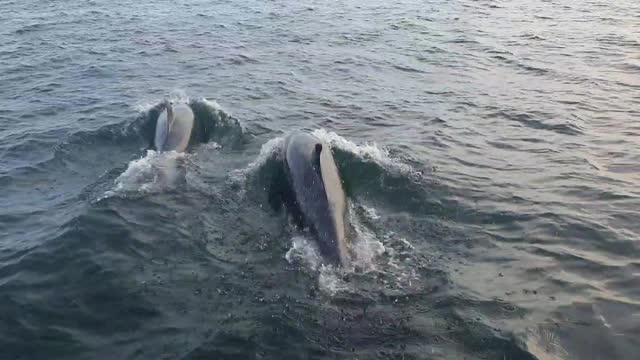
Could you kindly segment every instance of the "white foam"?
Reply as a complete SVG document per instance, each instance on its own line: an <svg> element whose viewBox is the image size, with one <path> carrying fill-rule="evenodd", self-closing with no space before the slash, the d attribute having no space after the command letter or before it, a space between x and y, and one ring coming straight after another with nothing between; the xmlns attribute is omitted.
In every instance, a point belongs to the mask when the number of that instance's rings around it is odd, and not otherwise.
<svg viewBox="0 0 640 360"><path fill-rule="evenodd" d="M202 149L207 150L217 150L223 148L221 147L223 146L218 143L213 141L212 141L199 145L198 150Z"/></svg>
<svg viewBox="0 0 640 360"><path fill-rule="evenodd" d="M377 213L376 209L371 207L368 207L364 205L360 205L360 207L363 211L365 216L369 220L374 220L372 221L378 220L381 218L380 217Z"/></svg>
<svg viewBox="0 0 640 360"><path fill-rule="evenodd" d="M349 211L349 218L355 235L351 241L352 265L362 271L366 272L376 270L376 258L385 253L387 250L382 241L381 241L365 226L361 223L356 213L354 204L350 204ZM369 210L375 214L374 208Z"/></svg>
<svg viewBox="0 0 640 360"><path fill-rule="evenodd" d="M144 193L159 191L166 188L174 186L178 175L178 161L186 157L186 153L180 153L172 151L160 153L149 149L145 157L131 161L126 169L115 181L114 189L105 194L106 197L112 196L118 193L127 193L131 192Z"/></svg>
<svg viewBox="0 0 640 360"><path fill-rule="evenodd" d="M318 284L321 291L326 294L332 296L341 291L347 291L349 288L347 283L343 281L340 277L342 269L338 269L331 265L327 265L323 264L323 259L315 243L315 241L303 235L297 235L292 237L291 242L291 247L287 252L285 256L287 262L309 272L316 272L318 275Z"/></svg>
<svg viewBox="0 0 640 360"><path fill-rule="evenodd" d="M351 269L345 269L345 271L353 271L357 269L364 272L371 271L376 269L376 258L386 252L384 244L372 233L364 226L359 222L353 210L353 206L350 206L349 212L350 212L351 225L354 231L349 245L351 265ZM292 238L292 245L285 257L290 264L299 263L312 271L318 270L323 263L323 259L314 240L302 235L297 235Z"/></svg>
<svg viewBox="0 0 640 360"><path fill-rule="evenodd" d="M359 145L342 137L334 132L330 132L321 128L313 131L312 134L322 140L328 143L331 147L335 147L353 154L365 160L371 160L383 166L388 169L395 169L407 173L414 173L415 171L411 166L391 157L388 149L381 147L374 143L367 143Z"/></svg>
<svg viewBox="0 0 640 360"><path fill-rule="evenodd" d="M322 258L317 248L313 242L305 237L300 235L292 237L291 241L292 245L285 255L285 259L292 265L299 264L306 268L314 271L318 269L322 262Z"/></svg>
<svg viewBox="0 0 640 360"><path fill-rule="evenodd" d="M340 271L330 266L325 266L323 265L320 270L320 273L318 279L319 289L324 293L328 295L333 296L340 292L345 292L350 290L349 284L344 281L340 276Z"/></svg>

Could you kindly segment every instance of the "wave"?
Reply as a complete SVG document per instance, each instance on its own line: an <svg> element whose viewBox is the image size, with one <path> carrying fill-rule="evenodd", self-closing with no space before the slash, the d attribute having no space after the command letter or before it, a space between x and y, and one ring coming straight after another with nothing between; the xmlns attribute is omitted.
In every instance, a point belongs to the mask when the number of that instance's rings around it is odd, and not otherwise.
<svg viewBox="0 0 640 360"><path fill-rule="evenodd" d="M580 123L575 121L572 122L567 120L563 122L557 122L557 120L552 119L550 115L542 113L530 112L517 112L509 110L500 110L500 111L487 115L493 117L498 117L517 122L531 129L538 130L549 131L564 135L575 136L584 134L584 130Z"/></svg>

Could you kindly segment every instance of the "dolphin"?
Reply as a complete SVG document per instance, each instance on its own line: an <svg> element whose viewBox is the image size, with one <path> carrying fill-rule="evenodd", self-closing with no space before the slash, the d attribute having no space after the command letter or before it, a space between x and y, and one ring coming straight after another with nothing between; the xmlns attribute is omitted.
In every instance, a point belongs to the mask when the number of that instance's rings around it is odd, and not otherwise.
<svg viewBox="0 0 640 360"><path fill-rule="evenodd" d="M299 225L308 227L315 236L320 252L324 258L334 265L349 266L348 246L349 242L347 237L349 225L346 198L339 173L330 148L325 142L310 134L302 132L294 132L285 139L282 155L287 194L284 198L284 203Z"/></svg>
<svg viewBox="0 0 640 360"><path fill-rule="evenodd" d="M189 105L180 103L174 106L171 102L165 100L164 105L164 109L159 115L156 123L154 143L156 150L160 152L171 151L182 152L186 151L189 146L192 131L194 127L194 114Z"/></svg>

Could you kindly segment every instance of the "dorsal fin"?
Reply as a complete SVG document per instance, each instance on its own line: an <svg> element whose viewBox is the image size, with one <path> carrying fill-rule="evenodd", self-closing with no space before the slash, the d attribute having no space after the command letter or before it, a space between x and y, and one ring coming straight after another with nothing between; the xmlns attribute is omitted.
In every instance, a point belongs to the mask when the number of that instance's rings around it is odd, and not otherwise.
<svg viewBox="0 0 640 360"><path fill-rule="evenodd" d="M169 130L171 129L174 121L175 115L173 107L171 102L170 101L166 101L166 105L165 103L167 114L167 126Z"/></svg>
<svg viewBox="0 0 640 360"><path fill-rule="evenodd" d="M314 148L313 159L313 165L317 172L321 175L321 163L320 161L321 153L323 149L323 145L320 143L316 143Z"/></svg>

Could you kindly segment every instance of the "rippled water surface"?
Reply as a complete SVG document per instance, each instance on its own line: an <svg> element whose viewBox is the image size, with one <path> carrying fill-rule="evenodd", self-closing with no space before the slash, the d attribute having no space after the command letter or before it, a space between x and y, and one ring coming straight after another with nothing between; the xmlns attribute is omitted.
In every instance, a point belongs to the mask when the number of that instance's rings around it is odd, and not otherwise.
<svg viewBox="0 0 640 360"><path fill-rule="evenodd" d="M640 342L640 2L628 0L398 1L113 1L4 0L0 6L0 359L637 359ZM323 266L310 235L293 227L286 215L269 207L267 189L278 163L283 136L296 129L308 130L330 144L348 193L355 267L344 270ZM185 154L147 152L148 123L164 97L193 104L196 114L213 124L212 140Z"/></svg>

